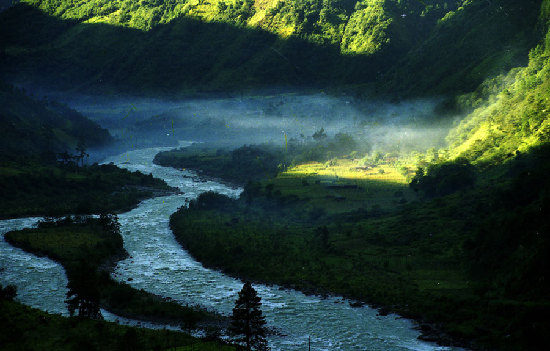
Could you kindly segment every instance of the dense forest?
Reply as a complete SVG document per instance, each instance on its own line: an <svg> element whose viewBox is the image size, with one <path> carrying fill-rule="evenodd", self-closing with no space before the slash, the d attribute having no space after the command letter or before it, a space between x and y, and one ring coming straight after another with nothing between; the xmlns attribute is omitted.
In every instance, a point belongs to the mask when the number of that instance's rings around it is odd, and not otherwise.
<svg viewBox="0 0 550 351"><path fill-rule="evenodd" d="M442 94L472 91L487 78L494 77L527 62L527 52L540 39L542 25L538 20L542 0L470 1L429 0L307 1L183 1L27 1L3 12L0 32L4 33L0 46L3 52L2 71L10 80L25 83L55 84L56 88L92 92L115 93L119 90L140 93L175 95L197 91L239 91L262 87L311 87L331 89L361 86L360 91L376 91L394 94L415 95Z"/></svg>
<svg viewBox="0 0 550 351"><path fill-rule="evenodd" d="M46 98L40 99L34 99L28 96L25 91L0 82L0 113L2 117L0 124L4 134L0 142L0 153L2 161L32 159L40 159L51 162L56 160L56 154L69 150L73 150L80 146L84 148L100 148L113 143L113 139L109 132L69 107Z"/></svg>
<svg viewBox="0 0 550 351"><path fill-rule="evenodd" d="M187 111L176 123L205 142L156 154L155 164L198 171L195 181L213 178L244 187L238 199L206 191L171 215L170 226L178 242L203 264L236 277L300 290L313 294L338 294L377 306L381 315L393 312L417 320L425 340L483 350L544 350L550 328L548 269L550 196L550 0L144 0L24 0L0 10L0 217L56 216L37 227L4 236L12 245L54 258L64 265L70 280L99 285L101 305L141 319L226 321L218 315L173 305L155 296L112 281L100 263L124 257L120 233L107 233L100 221L136 206L143 199L179 192L149 175L88 161L96 150L112 147L112 153L131 147L69 105L57 102L48 93L69 101L72 96L95 96L119 98L150 97L175 102L193 98L199 103L213 97L230 97L237 102L229 105L228 117L191 120L199 109ZM375 129L377 111L358 107L361 101L392 103L416 101L433 103L430 118L416 122L414 114L397 117L417 126L450 124L444 146L402 148L377 144L373 134L324 130L320 116L310 134L288 139L284 129L278 145L253 141L253 128L231 131L228 126L233 118L255 114L283 119L284 93L333 95L358 110L354 129ZM13 302L16 292L0 287L0 313L16 321L17 334L0 337L12 350L39 334L54 333L40 344L48 348L64 336L69 346L86 343L97 348L121 349L117 338L139 339L145 349L173 346L162 342L162 335L88 321L73 321L44 315ZM143 145L175 144L174 119L182 111L172 110L142 119L101 122L136 134L141 130L151 131ZM174 333L177 345L197 344L206 349L231 347ZM270 95L267 104L251 104L253 113L235 107L260 94ZM82 274L81 257L89 257L93 274ZM207 143L227 137L236 139L218 148ZM78 336L82 330L95 330L87 341ZM51 331L61 327L70 329L69 337ZM100 219L70 216L101 214ZM302 111L291 118L306 121ZM42 320L36 331L28 326Z"/></svg>

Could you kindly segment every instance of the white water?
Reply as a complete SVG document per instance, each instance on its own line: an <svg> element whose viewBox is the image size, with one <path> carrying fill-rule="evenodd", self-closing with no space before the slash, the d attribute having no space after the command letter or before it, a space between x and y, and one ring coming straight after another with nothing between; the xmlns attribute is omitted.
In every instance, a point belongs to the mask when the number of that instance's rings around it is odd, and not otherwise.
<svg viewBox="0 0 550 351"><path fill-rule="evenodd" d="M134 287L171 298L181 303L200 305L228 316L243 282L204 267L179 246L169 228L169 216L190 199L205 191L212 190L236 197L241 191L216 182L197 182L194 173L154 165L151 160L161 148L132 151L107 160L125 168L150 173L181 189L183 194L155 198L144 201L135 209L119 216L125 248L131 257L118 263L113 274L114 278L128 283ZM268 340L272 350L306 350L309 336L312 350L382 350L386 351L411 350L460 350L456 348L438 346L417 340L419 332L413 329L414 323L395 315L377 316L376 310L366 307L352 308L347 300L335 297L327 298L308 296L294 290L282 290L275 286L254 285L263 301L262 308L269 326L275 328L283 335L271 335ZM63 269L53 261L28 254L0 241L0 283L5 284L15 284L18 288L18 300L26 304L55 313L67 314L64 301L66 290L66 279ZM36 218L0 221L1 233L34 225ZM136 323L104 312L108 318L126 324ZM156 327L143 322L145 327Z"/></svg>
<svg viewBox="0 0 550 351"><path fill-rule="evenodd" d="M236 197L241 189L233 189L216 182L197 182L193 180L194 173L154 165L151 161L160 148L134 151L106 160L125 168L142 171L163 179L170 185L180 188L184 194L146 200L137 208L119 216L126 249L132 257L119 263L114 272L115 279L129 282L132 286L171 298L182 303L197 304L224 314L229 315L243 282L218 272L205 268L191 257L176 241L169 228L169 215L201 192L211 190ZM368 307L352 308L346 300L334 297L326 299L305 295L299 292L260 285L254 285L263 301L262 308L269 326L274 327L285 336L270 336L269 343L273 350L305 350L310 336L313 350L454 350L417 340L419 332L412 329L414 323L395 315L377 316L377 311Z"/></svg>
<svg viewBox="0 0 550 351"><path fill-rule="evenodd" d="M38 257L10 245L6 241L0 240L0 281L4 286L9 284L17 286L17 300L25 304L48 312L66 315L69 315L66 305L64 301L67 290L67 280L64 269L57 263L44 257ZM0 233L3 239L6 232L35 226L40 218L24 218L20 219L0 220Z"/></svg>
<svg viewBox="0 0 550 351"><path fill-rule="evenodd" d="M68 290L66 274L62 266L56 262L44 257L39 257L9 245L6 241L0 239L0 282L3 286L14 285L18 288L16 300L26 305L52 313L69 316L67 306L64 301ZM102 314L105 320L116 322L120 324L155 329L170 329L175 330L179 329L172 326L134 320L118 316L102 308ZM41 218L36 217L32 218L25 218L5 220L0 220L0 234L4 239L4 234L10 231L34 227Z"/></svg>

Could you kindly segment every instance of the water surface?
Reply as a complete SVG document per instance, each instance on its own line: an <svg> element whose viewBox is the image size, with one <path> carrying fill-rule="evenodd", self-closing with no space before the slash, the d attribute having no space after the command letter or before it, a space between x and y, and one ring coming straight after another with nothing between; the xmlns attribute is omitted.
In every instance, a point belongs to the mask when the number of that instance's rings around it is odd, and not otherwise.
<svg viewBox="0 0 550 351"><path fill-rule="evenodd" d="M128 282L132 286L171 298L181 303L200 305L223 314L229 315L243 283L222 273L205 268L180 247L169 228L169 215L202 192L210 190L237 197L241 190L211 181L198 181L195 174L189 171L163 167L152 164L153 157L161 148L132 151L106 160L128 169L142 171L163 179L170 185L180 188L183 194L145 200L138 208L119 216L124 244L131 257L118 263L113 275L117 279ZM275 286L254 285L263 301L263 311L269 326L276 328L283 335L273 335L268 338L272 350L304 350L311 336L312 350L455 350L417 340L419 332L413 329L414 323L394 315L378 316L377 311L368 307L352 308L347 300L338 297L324 298L305 295L297 291L281 289Z"/></svg>
<svg viewBox="0 0 550 351"><path fill-rule="evenodd" d="M198 305L229 316L243 282L216 271L205 268L191 257L176 241L169 227L169 216L179 208L202 192L210 190L237 197L242 190L212 181L202 181L193 172L157 166L152 163L153 156L164 148L152 148L129 152L106 160L133 171L138 170L162 178L170 185L178 188L184 193L145 200L133 210L119 215L124 246L130 255L128 259L119 262L112 275L115 279L129 283L133 287L171 298L183 304ZM425 350L459 350L458 348L442 347L418 340L419 332L413 328L414 322L394 315L378 316L376 310L368 307L352 308L347 300L337 297L324 298L316 296L307 296L297 291L280 289L278 286L254 285L263 301L262 309L269 325L280 333L269 337L269 344L273 350L305 350L311 337L311 350L370 350L374 351ZM17 285L18 291L17 299L23 303L53 313L68 315L65 300L67 279L63 268L52 260L27 253L0 240L0 283ZM35 226L39 218L25 218L0 221L0 232L3 236L8 231ZM166 326L134 321L120 317L103 310L104 318L124 324L137 325L152 328L162 328Z"/></svg>

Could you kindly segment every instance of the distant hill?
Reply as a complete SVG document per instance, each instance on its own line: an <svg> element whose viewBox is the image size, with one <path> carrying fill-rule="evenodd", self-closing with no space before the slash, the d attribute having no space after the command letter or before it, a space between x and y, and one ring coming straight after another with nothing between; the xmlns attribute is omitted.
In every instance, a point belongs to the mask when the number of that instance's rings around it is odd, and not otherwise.
<svg viewBox="0 0 550 351"><path fill-rule="evenodd" d="M64 105L46 100L40 101L31 98L19 89L0 83L0 127L2 134L0 141L0 161L13 160L29 157L40 157L44 161L55 160L55 153L66 151L73 153L75 148L79 143L88 148L103 146L112 141L112 138L108 132L80 114Z"/></svg>
<svg viewBox="0 0 550 351"><path fill-rule="evenodd" d="M485 79L507 72L510 68L527 63L527 54L537 40L535 28L542 0L507 0L497 1L475 0L306 0L290 1L268 0L160 0L137 2L128 0L100 1L28 0L0 14L0 49L3 53L0 72L16 83L38 83L68 90L105 93L124 92L154 94L178 94L196 91L239 91L261 87L308 87L325 88L352 87L356 91L363 91L376 81L379 93L407 96L472 92Z"/></svg>

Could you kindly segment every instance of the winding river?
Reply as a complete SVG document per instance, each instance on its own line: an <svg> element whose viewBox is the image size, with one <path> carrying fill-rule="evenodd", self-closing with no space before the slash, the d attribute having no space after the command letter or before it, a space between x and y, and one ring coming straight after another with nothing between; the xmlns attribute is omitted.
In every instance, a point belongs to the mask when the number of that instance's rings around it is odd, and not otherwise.
<svg viewBox="0 0 550 351"><path fill-rule="evenodd" d="M114 278L128 283L134 287L167 297L184 304L199 305L226 315L230 314L242 282L216 271L205 268L180 247L169 228L169 215L202 192L210 190L237 197L241 190L212 181L201 181L193 172L157 166L152 163L154 155L165 148L153 148L132 151L106 160L133 171L137 170L165 180L170 185L178 188L184 193L145 200L136 208L119 216L125 248L131 257L119 262L113 273ZM461 350L457 348L439 346L418 340L419 332L413 328L414 322L394 315L378 316L376 310L368 307L352 308L347 300L337 297L323 298L315 296L307 296L297 291L280 289L276 286L254 285L263 302L262 308L269 326L280 332L268 338L272 350L307 350L309 337L311 341L311 350L382 350L387 351L410 350ZM15 284L18 288L18 301L54 313L67 314L64 302L67 281L62 267L48 259L34 256L12 247L2 240L0 244L0 282L4 284ZM38 218L28 218L0 221L0 233L35 225ZM132 322L107 314L109 319L128 324ZM149 328L156 325L143 324Z"/></svg>

